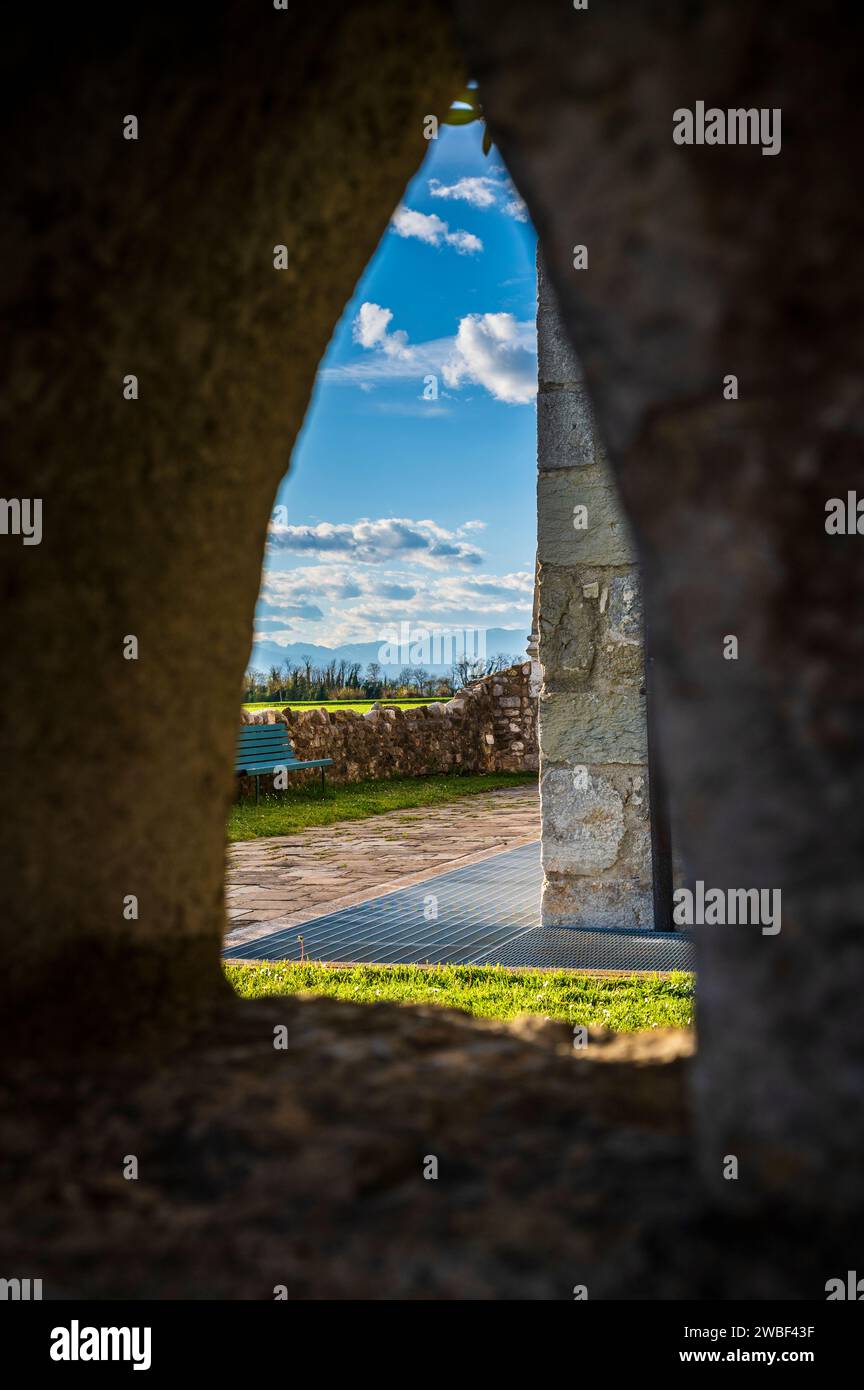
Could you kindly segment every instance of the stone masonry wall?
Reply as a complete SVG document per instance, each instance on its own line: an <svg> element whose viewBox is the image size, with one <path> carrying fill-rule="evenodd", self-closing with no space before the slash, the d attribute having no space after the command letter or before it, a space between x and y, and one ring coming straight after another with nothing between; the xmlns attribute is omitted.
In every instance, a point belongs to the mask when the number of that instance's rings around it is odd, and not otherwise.
<svg viewBox="0 0 864 1390"><path fill-rule="evenodd" d="M544 869L543 922L547 926L630 927L653 925L641 599L634 550L595 428L579 364L562 331L554 296L538 259L538 513L539 659L543 673L540 706L542 852Z"/></svg>
<svg viewBox="0 0 864 1390"><path fill-rule="evenodd" d="M435 773L537 770L539 762L537 740L537 699L529 693L530 663L526 662L477 681L448 702L403 709L377 706L365 714L343 709L282 710L243 714L243 723L267 723L282 719L288 726L295 753L300 760L331 756L335 764L327 770L327 779L338 783ZM315 770L291 775L291 782L316 779L319 773ZM254 793L254 780L241 778L241 794Z"/></svg>

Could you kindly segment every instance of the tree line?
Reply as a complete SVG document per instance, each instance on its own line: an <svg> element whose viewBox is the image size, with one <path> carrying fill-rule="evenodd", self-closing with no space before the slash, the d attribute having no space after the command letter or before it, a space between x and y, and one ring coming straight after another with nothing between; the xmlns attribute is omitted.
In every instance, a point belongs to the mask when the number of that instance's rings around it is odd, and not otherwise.
<svg viewBox="0 0 864 1390"><path fill-rule="evenodd" d="M244 678L243 703L319 701L448 697L485 676L508 668L523 658L499 653L491 658L463 658L453 663L446 674L436 674L419 665L404 666L396 675L388 675L379 662L370 662L363 670L362 663L343 659L334 659L324 665L317 665L308 657L271 666L268 671L249 669Z"/></svg>

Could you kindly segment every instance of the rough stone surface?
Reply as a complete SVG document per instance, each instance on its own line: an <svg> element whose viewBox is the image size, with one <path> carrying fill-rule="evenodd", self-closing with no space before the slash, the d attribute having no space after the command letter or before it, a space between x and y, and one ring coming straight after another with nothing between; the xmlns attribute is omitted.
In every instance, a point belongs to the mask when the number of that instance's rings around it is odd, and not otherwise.
<svg viewBox="0 0 864 1390"><path fill-rule="evenodd" d="M543 920L549 926L572 926L574 920L602 927L650 928L653 924L653 901L651 889L651 849L646 778L642 766L588 765L575 770L545 765L541 780L543 815L542 854L544 871Z"/></svg>
<svg viewBox="0 0 864 1390"><path fill-rule="evenodd" d="M543 762L573 764L634 763L645 769L646 758L644 698L637 691L588 690L542 694L540 702Z"/></svg>
<svg viewBox="0 0 864 1390"><path fill-rule="evenodd" d="M688 1123L687 1083L693 1034L666 1030L618 1037L592 1029L585 1048L574 1049L570 1026L531 1016L500 1026L441 1009L288 998L227 1006L185 1050L144 1059L110 1052L86 1075L77 1067L19 1069L0 1085L3 1192L0 1233L4 1270L39 1270L46 1298L254 1299L272 1303L277 1284L295 1299L570 1300L576 1283L587 1284L589 1299L823 1298L826 1273L855 1267L853 1253L861 1248L861 1221L802 1223L787 1209L766 1206L746 1221L717 1220L700 1200ZM139 1156L139 1180L123 1181L122 1154ZM424 1160L438 1158L438 1181L423 1180ZM274 1029L287 1028L288 1048L274 1049Z"/></svg>
<svg viewBox="0 0 864 1390"><path fill-rule="evenodd" d="M584 381L584 375L578 359L573 353L572 346L560 321L556 320L550 326L549 332L538 337L538 373L541 380L553 387L562 386L573 388L581 386Z"/></svg>
<svg viewBox="0 0 864 1390"><path fill-rule="evenodd" d="M643 620L641 598L639 587L631 575L614 575L610 581L608 607L608 636L610 641L627 643L633 645L641 645L643 632Z"/></svg>
<svg viewBox="0 0 864 1390"><path fill-rule="evenodd" d="M586 683L591 674L596 657L600 628L598 602L600 586L575 583L572 567L544 564L539 579L540 594L539 617L542 646L546 668L556 673L556 685L560 688L573 684L578 688Z"/></svg>
<svg viewBox="0 0 864 1390"><path fill-rule="evenodd" d="M560 395L549 388L538 395L537 404L538 424L538 465L541 472L577 466L588 467L595 463L595 447L593 415L587 393L582 385L563 390Z"/></svg>
<svg viewBox="0 0 864 1390"><path fill-rule="evenodd" d="M403 709L382 707L363 714L349 710L323 710L244 712L243 723L286 722L297 759L333 758L333 766L327 769L327 779L337 783L451 772L536 771L539 764L537 737L537 699L529 689L530 663L525 662L477 681L447 704ZM290 774L299 781L315 781L320 775L318 769ZM240 794L254 793L254 779L240 779Z"/></svg>
<svg viewBox="0 0 864 1390"><path fill-rule="evenodd" d="M591 467L547 469L538 477L538 554L541 562L563 565L574 564L626 565L636 561L627 523L609 475L596 465ZM576 529L574 509L584 505L587 514L585 529ZM544 431L548 416L548 411L538 412L538 429ZM583 439L582 453L591 447L588 439Z"/></svg>
<svg viewBox="0 0 864 1390"><path fill-rule="evenodd" d="M581 876L595 874L614 865L618 858L624 833L624 809L621 796L604 777L587 778L584 787L574 772L560 768L551 768L544 773L542 787L544 814L542 856L545 873L553 874L572 873Z"/></svg>
<svg viewBox="0 0 864 1390"><path fill-rule="evenodd" d="M542 918L546 925L628 927L650 925L651 872L648 803L642 792L647 782L647 746L640 588L632 541L608 464L598 451L594 419L574 354L562 340L558 304L538 257L538 601L539 659L543 674L539 721L544 882ZM615 787L616 767L634 764L630 784L619 792ZM574 507L587 507L587 529L574 527ZM587 786L578 785L589 764L595 770ZM641 791L631 797L634 778Z"/></svg>
<svg viewBox="0 0 864 1390"><path fill-rule="evenodd" d="M783 893L783 930L772 939L730 929L704 931L700 941L700 1055L696 1084L704 1174L723 1204L783 1194L788 1201L850 1211L864 1203L864 1017L859 996L864 970L864 644L862 538L825 534L825 500L861 490L864 356L864 205L849 174L861 155L862 129L859 73L864 13L834 0L799 0L792 6L695 5L676 0L546 7L540 24L533 8L489 0L457 0L456 9L497 144L531 211L570 339L576 348L639 550L655 667L659 744L668 776L674 821L690 877L724 889L760 885ZM776 158L746 146L678 146L672 140L672 112L708 97L720 109L780 108L784 143ZM734 1151L754 1178L748 1186L721 1179L721 1156ZM589 246L590 270L573 271L575 241ZM740 380L739 400L723 400L723 380L731 372ZM738 635L739 660L723 660L722 636Z"/></svg>
<svg viewBox="0 0 864 1390"><path fill-rule="evenodd" d="M653 896L643 874L628 877L620 868L615 876L605 875L581 876L570 871L562 875L548 873L544 885L543 920L546 927L572 927L574 920L587 924L596 929L619 929L625 921L628 929L651 930L654 924Z"/></svg>
<svg viewBox="0 0 864 1390"><path fill-rule="evenodd" d="M4 1269L34 1268L33 1231L50 1231L52 1239L40 1242L38 1266L46 1298L253 1298L272 1302L276 1285L287 1285L289 1298L569 1298L581 1273L596 1298L646 1282L650 1227L675 1213L677 1225L697 1218L687 1149L684 1079L693 1037L671 1032L619 1038L593 1031L586 1048L574 1050L569 1026L531 1017L500 1027L452 1011L289 998L228 1006L182 1052L149 1058L106 1056L87 1076L61 1068L53 1077L25 1067L0 1082L3 1191L14 1177L18 1203L14 1218L4 1201L0 1224ZM615 1249L633 1250L635 1212L645 1230L645 1253L616 1262ZM122 1154L138 1156L139 1179L123 1181ZM438 1157L438 1181L423 1180L424 1157ZM288 1048L274 1049L274 1031L287 1028Z"/></svg>
<svg viewBox="0 0 864 1390"><path fill-rule="evenodd" d="M108 25L95 8L15 15L2 44L3 146L9 151L0 242L0 307L8 327L0 362L3 495L42 498L45 528L40 546L0 545L0 634L11 720L2 735L3 774L18 811L5 819L0 847L4 905L0 930L10 933L0 1014L27 1027L38 1011L64 1040L101 1023L87 991L116 1009L121 1036L168 1003L173 989L213 991L224 924L224 825L231 798L237 708L271 509L332 330L426 150L424 115L445 110L465 78L447 14L434 0L371 0L357 7L333 0L287 9L223 0L205 14L155 0ZM66 1029L47 1016L49 1003L81 1016ZM138 141L122 138L127 112L139 118ZM139 399L123 399L123 378L138 375ZM124 638L138 637L139 659L124 660ZM124 917L124 896L138 896L138 918ZM274 269L275 246L287 246L287 270ZM81 950L89 952L87 970L68 969Z"/></svg>
<svg viewBox="0 0 864 1390"><path fill-rule="evenodd" d="M497 1055L454 1105L446 1066L424 1076L422 1044L400 1055L405 1071L378 1092L383 1016L361 1010L345 1027L369 1029L356 1076L332 1066L317 1006L291 1008L305 1042L284 1086L239 1029L166 1067L111 1081L82 1059L97 1038L109 1066L156 1014L175 1031L196 989L216 998L225 816L237 711L269 509L332 329L422 154L422 115L443 110L465 77L443 5L321 2L281 12L226 2L203 27L197 12L151 3L112 27L86 6L18 11L3 42L7 214L2 231L4 493L46 498L46 539L38 550L2 546L2 632L9 718L1 751L12 814L3 821L4 1041L22 1021L77 1068L61 1078L43 1066L9 1090L3 1138L21 1210L4 1267L30 1267L34 1230L48 1231L56 1287L196 1287L255 1285L250 1247L266 1248L277 1212L316 1287L333 1287L395 1232L392 1123L416 1113L419 1075L436 1133L461 1134L462 1178L445 1224L436 1203L432 1287L467 1287L459 1272L492 1261L516 1296L550 1288L549 1243L527 1277L518 1238L569 1242L558 1267L566 1285L594 1250L620 1295L806 1296L859 1258L864 1134L864 936L862 568L857 540L824 534L824 500L861 486L862 200L850 173L859 157L862 12L832 0L804 0L792 7L697 6L678 0L545 10L494 0L455 0L468 56L492 131L540 232L640 550L657 660L662 741L691 872L715 884L777 886L784 892L784 931L775 939L711 932L700 947L699 1156L718 1201L750 1201L756 1215L698 1228L689 1219L685 1145L633 1135L635 1095L667 1124L673 1108L654 1069L631 1069L605 1103L625 1124L604 1129L566 1078L573 1147L543 1085L551 1067L503 1072ZM775 160L748 149L673 146L669 112L709 93L721 107L781 106L789 139ZM117 1142L133 1132L153 1142L155 1185L141 1203L117 1174ZM306 1092L329 1163L286 1185L285 1135L303 1132ZM309 1240L308 1217L324 1196L346 1201L324 1240ZM131 151L120 138L119 113L134 103L147 136ZM431 1282L413 1259L409 1224L393 1276ZM597 1216L589 1251L567 1205L574 1195ZM272 244L285 238L292 268L273 293ZM118 384L133 363L145 388L138 403L123 402ZM570 252L576 235L591 248L591 272L574 277ZM721 1156L738 1152L745 1181L722 1182ZM130 924L118 905L139 886L145 910ZM738 634L740 661L722 662L718 635ZM517 1189L505 1207L497 1185L476 1215L493 1173ZM359 1190L374 1210L351 1246ZM128 631L142 639L139 663L118 657ZM724 403L720 383L738 372L742 399ZM182 709L183 743L165 739ZM262 1263L271 1283L285 1251ZM452 1234L477 1221L455 1255Z"/></svg>

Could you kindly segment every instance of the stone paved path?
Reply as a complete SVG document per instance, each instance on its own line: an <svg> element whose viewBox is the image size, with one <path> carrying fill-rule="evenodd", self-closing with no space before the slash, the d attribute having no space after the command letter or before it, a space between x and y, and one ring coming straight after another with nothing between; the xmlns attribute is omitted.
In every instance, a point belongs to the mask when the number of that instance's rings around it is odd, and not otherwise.
<svg viewBox="0 0 864 1390"><path fill-rule="evenodd" d="M540 838L539 797L534 787L513 787L467 796L441 806L393 811L358 821L345 821L291 835L238 842L229 846L227 876L228 930L226 950L241 943L419 881Z"/></svg>

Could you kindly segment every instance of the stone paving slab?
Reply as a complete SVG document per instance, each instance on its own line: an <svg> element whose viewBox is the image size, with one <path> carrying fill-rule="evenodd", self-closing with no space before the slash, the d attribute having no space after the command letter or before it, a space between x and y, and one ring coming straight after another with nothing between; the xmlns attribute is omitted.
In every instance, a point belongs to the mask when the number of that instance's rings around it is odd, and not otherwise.
<svg viewBox="0 0 864 1390"><path fill-rule="evenodd" d="M284 930L332 911L354 905L540 839L539 796L535 787L500 788L434 807L399 810L357 821L346 821L289 835L239 842L229 846L226 891L229 922L226 951L279 930Z"/></svg>

